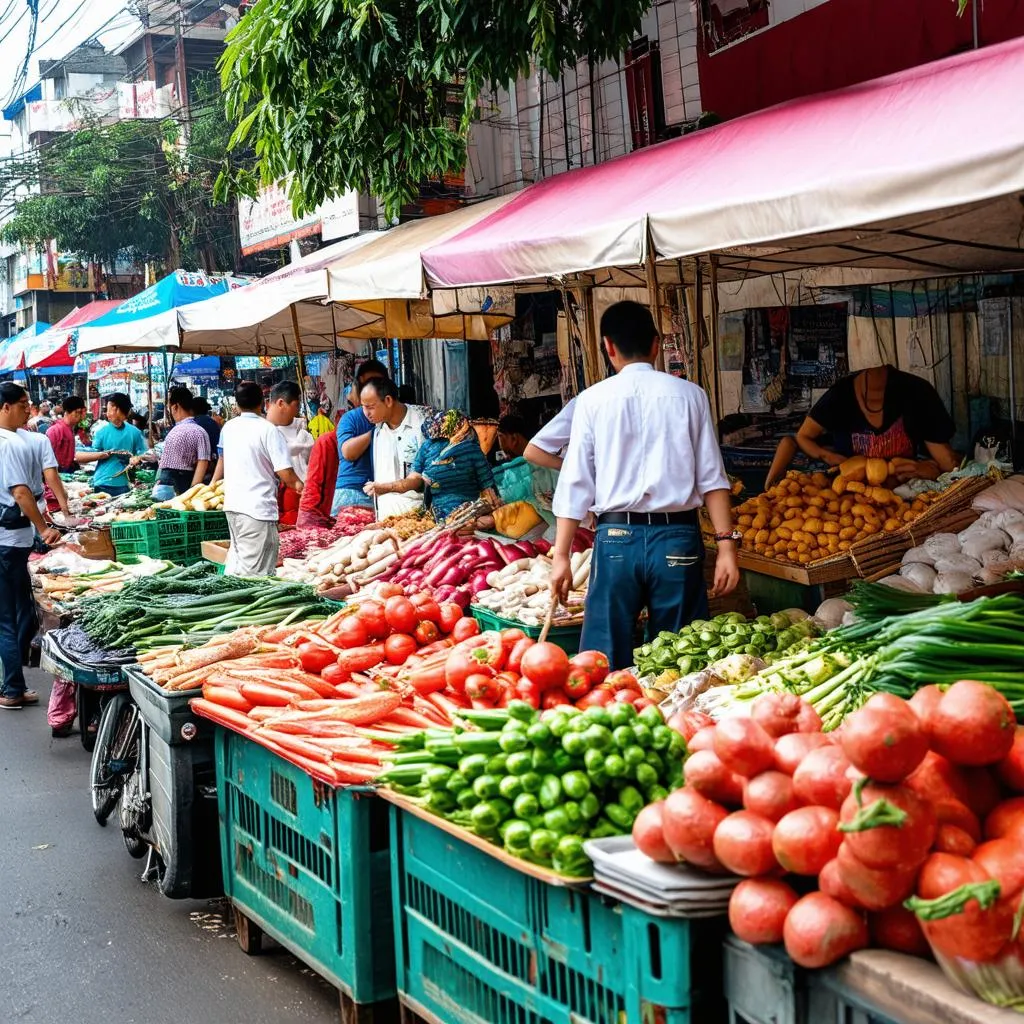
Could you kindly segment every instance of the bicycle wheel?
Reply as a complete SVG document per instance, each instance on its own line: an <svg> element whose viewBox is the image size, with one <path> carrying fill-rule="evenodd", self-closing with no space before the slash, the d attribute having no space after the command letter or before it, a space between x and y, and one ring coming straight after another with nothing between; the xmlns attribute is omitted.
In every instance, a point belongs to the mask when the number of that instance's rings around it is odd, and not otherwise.
<svg viewBox="0 0 1024 1024"><path fill-rule="evenodd" d="M91 764L90 777L92 804L94 816L100 825L105 825L120 798L125 779L133 768L138 756L137 744L133 741L137 733L137 710L127 694L117 694L104 708L96 738Z"/></svg>

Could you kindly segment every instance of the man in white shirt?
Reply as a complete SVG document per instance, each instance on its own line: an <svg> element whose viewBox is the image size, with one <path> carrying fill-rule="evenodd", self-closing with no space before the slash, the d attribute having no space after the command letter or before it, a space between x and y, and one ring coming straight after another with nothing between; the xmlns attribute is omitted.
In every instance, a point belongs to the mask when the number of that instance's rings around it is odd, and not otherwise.
<svg viewBox="0 0 1024 1024"><path fill-rule="evenodd" d="M254 382L242 382L236 391L234 400L241 414L223 425L219 446L222 454L218 469L223 466L224 490L224 507L228 521L231 543L225 568L226 573L238 576L265 576L274 574L279 552L278 518L278 479L301 495L302 484L293 468L284 435L276 428L290 424L296 414L299 399L289 402L286 395L272 398L266 418L262 418L263 396L261 387Z"/></svg>
<svg viewBox="0 0 1024 1024"><path fill-rule="evenodd" d="M632 665L633 632L641 610L647 607L650 636L664 630L676 632L686 623L707 614L707 595L703 575L704 552L697 510L705 504L715 528L718 546L713 595L729 593L740 579L736 553L738 535L733 531L729 487L706 394L698 386L653 368L661 344L649 309L633 301L611 305L601 319L601 336L616 375L587 389L576 398L569 442L553 502L557 525L551 591L565 601L571 585L570 548L579 523L593 509L598 525L580 646L605 652L615 670Z"/></svg>
<svg viewBox="0 0 1024 1024"><path fill-rule="evenodd" d="M523 454L524 458L533 465L557 471L561 469L564 453L569 442L575 407L577 398L573 398L546 424L530 439Z"/></svg>
<svg viewBox="0 0 1024 1024"><path fill-rule="evenodd" d="M379 520L417 510L423 506L423 493L414 491L398 491L394 485L408 476L417 453L423 441L422 426L429 412L423 407L401 403L397 386L388 378L372 378L365 383L360 393L361 406L366 417L375 426L371 444L373 479L364 486L364 492L374 498Z"/></svg>

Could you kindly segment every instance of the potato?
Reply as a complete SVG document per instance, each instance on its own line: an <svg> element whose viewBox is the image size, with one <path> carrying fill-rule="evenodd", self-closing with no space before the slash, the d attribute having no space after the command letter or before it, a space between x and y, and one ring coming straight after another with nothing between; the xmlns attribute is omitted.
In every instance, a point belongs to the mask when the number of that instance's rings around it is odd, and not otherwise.
<svg viewBox="0 0 1024 1024"><path fill-rule="evenodd" d="M838 535L840 541L850 541L857 537L858 531L856 527L851 525L841 528Z"/></svg>
<svg viewBox="0 0 1024 1024"><path fill-rule="evenodd" d="M899 519L889 517L891 518L886 519L883 526L884 532L894 532L898 530L903 526Z"/></svg>

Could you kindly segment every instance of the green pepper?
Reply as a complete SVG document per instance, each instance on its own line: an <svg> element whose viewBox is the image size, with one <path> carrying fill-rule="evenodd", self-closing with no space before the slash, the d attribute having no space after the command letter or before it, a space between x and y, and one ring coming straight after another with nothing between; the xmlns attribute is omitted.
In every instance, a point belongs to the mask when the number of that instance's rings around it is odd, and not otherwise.
<svg viewBox="0 0 1024 1024"><path fill-rule="evenodd" d="M579 876L586 875L591 871L590 862L583 850L582 840L577 836L565 836L560 839L555 852L552 857L553 868L560 873L570 876Z"/></svg>
<svg viewBox="0 0 1024 1024"><path fill-rule="evenodd" d="M532 830L527 822L514 819L503 826L503 837L505 849L516 855L520 855L529 851Z"/></svg>
<svg viewBox="0 0 1024 1024"><path fill-rule="evenodd" d="M634 722L637 712L631 703L617 701L612 703L606 708L610 721L611 726L614 728L625 725L630 725Z"/></svg>
<svg viewBox="0 0 1024 1024"><path fill-rule="evenodd" d="M621 778L625 776L627 771L627 766L625 760L619 755L613 754L605 757L604 770L610 778Z"/></svg>
<svg viewBox="0 0 1024 1024"><path fill-rule="evenodd" d="M528 728L528 724L517 719L509 718L504 724L501 730L502 733L516 732L524 734Z"/></svg>
<svg viewBox="0 0 1024 1024"><path fill-rule="evenodd" d="M557 848L559 837L549 829L543 828L537 828L531 835L529 845L531 854L542 859L550 859Z"/></svg>
<svg viewBox="0 0 1024 1024"><path fill-rule="evenodd" d="M532 770L533 766L533 758L530 752L525 751L509 754L507 757L505 768L507 772L513 775L521 776Z"/></svg>
<svg viewBox="0 0 1024 1024"><path fill-rule="evenodd" d="M513 775L509 775L501 778L499 784L499 792L502 797L509 800L514 801L523 791L521 778Z"/></svg>
<svg viewBox="0 0 1024 1024"><path fill-rule="evenodd" d="M621 829L625 832L631 829L635 815L631 814L620 803L610 803L605 805L604 810L604 814L612 824Z"/></svg>
<svg viewBox="0 0 1024 1024"><path fill-rule="evenodd" d="M549 718L542 719L555 737L561 737L568 728L570 720L569 716L563 711L554 711Z"/></svg>
<svg viewBox="0 0 1024 1024"><path fill-rule="evenodd" d="M561 738L561 745L563 750L571 756L576 757L582 756L588 748L584 734L576 732L568 732Z"/></svg>
<svg viewBox="0 0 1024 1024"><path fill-rule="evenodd" d="M538 796L540 806L546 810L556 807L563 800L563 793L560 779L557 775L549 774L544 777L542 783Z"/></svg>
<svg viewBox="0 0 1024 1024"><path fill-rule="evenodd" d="M636 744L646 748L650 747L652 739L652 732L649 726L639 720L632 726Z"/></svg>
<svg viewBox="0 0 1024 1024"><path fill-rule="evenodd" d="M449 776L446 784L446 788L451 794L456 794L469 787L470 783L462 773L458 771L454 771Z"/></svg>
<svg viewBox="0 0 1024 1024"><path fill-rule="evenodd" d="M673 735L669 746L668 753L670 757L680 758L685 756L687 752L687 745L685 740L682 735L673 730Z"/></svg>
<svg viewBox="0 0 1024 1024"><path fill-rule="evenodd" d="M678 656L672 647L668 646L656 652L654 659L655 664L659 670L674 666L678 660Z"/></svg>
<svg viewBox="0 0 1024 1024"><path fill-rule="evenodd" d="M645 756L645 763L651 766L659 775L665 771L666 763L663 757L655 750L649 750Z"/></svg>
<svg viewBox="0 0 1024 1024"><path fill-rule="evenodd" d="M528 724L532 724L537 720L538 714L536 710L529 703L518 700L514 700L509 702L505 710L511 718Z"/></svg>
<svg viewBox="0 0 1024 1024"><path fill-rule="evenodd" d="M629 745L622 751L622 755L628 767L633 768L637 765L644 762L646 758L646 753L643 747L636 744ZM632 738L632 729L630 733Z"/></svg>
<svg viewBox="0 0 1024 1024"><path fill-rule="evenodd" d="M591 773L604 770L605 755L603 751L596 749L588 749L584 754L584 765L587 771Z"/></svg>
<svg viewBox="0 0 1024 1024"><path fill-rule="evenodd" d="M555 807L546 811L544 815L544 827L558 835L562 835L571 830L572 826L568 816L562 807Z"/></svg>
<svg viewBox="0 0 1024 1024"><path fill-rule="evenodd" d="M466 779L471 781L484 774L487 770L488 757L482 754L472 754L464 757L459 761L458 770L463 774Z"/></svg>
<svg viewBox="0 0 1024 1024"><path fill-rule="evenodd" d="M556 738L547 724L542 722L535 722L528 727L527 736L528 741L536 747L547 749L555 745Z"/></svg>
<svg viewBox="0 0 1024 1024"><path fill-rule="evenodd" d="M475 806L480 800L470 785L456 793L456 802L461 809L467 810Z"/></svg>
<svg viewBox="0 0 1024 1024"><path fill-rule="evenodd" d="M635 771L635 777L638 784L641 788L646 789L659 783L660 777L658 771L649 764L645 762L636 766Z"/></svg>
<svg viewBox="0 0 1024 1024"><path fill-rule="evenodd" d="M587 821L591 820L599 815L601 808L600 800L596 794L591 791L586 794L579 802L580 813L583 819Z"/></svg>
<svg viewBox="0 0 1024 1024"><path fill-rule="evenodd" d="M612 747L613 743L612 733L605 727L599 724L595 724L588 727L582 735L587 747L607 751Z"/></svg>
<svg viewBox="0 0 1024 1024"><path fill-rule="evenodd" d="M725 648L719 645L716 645L708 648L705 653L708 660L712 662L716 661L723 657L725 652Z"/></svg>
<svg viewBox="0 0 1024 1024"><path fill-rule="evenodd" d="M521 729L516 731L503 732L499 741L500 749L507 755L518 753L524 751L530 744L525 731Z"/></svg>
<svg viewBox="0 0 1024 1024"><path fill-rule="evenodd" d="M626 725L621 725L613 729L612 734L613 741L620 751L624 751L634 741L632 729Z"/></svg>
<svg viewBox="0 0 1024 1024"><path fill-rule="evenodd" d="M590 781L585 773L581 771L575 770L567 772L562 776L561 781L562 788L567 796L573 800L581 800L590 790Z"/></svg>
<svg viewBox="0 0 1024 1024"><path fill-rule="evenodd" d="M504 775L507 771L507 755L503 753L497 753L488 759L487 764L487 773L497 775Z"/></svg>
<svg viewBox="0 0 1024 1024"><path fill-rule="evenodd" d="M539 793L543 780L542 776L538 773L532 770L520 776L524 793Z"/></svg>
<svg viewBox="0 0 1024 1024"><path fill-rule="evenodd" d="M563 749L555 749L551 754L551 770L559 774L576 765L577 759L570 755Z"/></svg>
<svg viewBox="0 0 1024 1024"><path fill-rule="evenodd" d="M649 645L652 651L656 652L662 649L665 645L668 638L663 634L659 634Z"/></svg>
<svg viewBox="0 0 1024 1024"><path fill-rule="evenodd" d="M539 803L536 797L531 793L524 792L515 797L513 805L513 812L517 818L524 819L530 819L536 816L539 812Z"/></svg>
<svg viewBox="0 0 1024 1024"><path fill-rule="evenodd" d="M681 636L673 645L673 650L679 655L684 655L690 650L692 645L690 639L685 636Z"/></svg>
<svg viewBox="0 0 1024 1024"><path fill-rule="evenodd" d="M618 794L618 802L626 811L635 816L645 806L647 802L644 797L638 789L632 786L627 785L620 790Z"/></svg>
<svg viewBox="0 0 1024 1024"><path fill-rule="evenodd" d="M567 727L567 733L573 733L582 734L588 728L591 723L589 719L582 715L578 715L571 718Z"/></svg>
<svg viewBox="0 0 1024 1024"><path fill-rule="evenodd" d="M609 709L604 706L596 705L586 709L583 714L588 723L593 724L595 723L610 729L613 725L611 715Z"/></svg>
<svg viewBox="0 0 1024 1024"><path fill-rule="evenodd" d="M589 830L589 837L595 839L617 837L622 835L622 830L614 826L606 818L602 818L595 822Z"/></svg>
<svg viewBox="0 0 1024 1024"><path fill-rule="evenodd" d="M495 833L502 821L502 817L498 808L491 801L483 801L475 806L471 812L471 819L474 830L480 835L487 836Z"/></svg>
<svg viewBox="0 0 1024 1024"><path fill-rule="evenodd" d="M453 773L449 767L442 765L435 765L427 770L423 776L423 782L428 789L437 790L441 790L445 788L449 778Z"/></svg>
<svg viewBox="0 0 1024 1024"><path fill-rule="evenodd" d="M655 705L649 705L642 710L638 716L639 720L653 729L655 726L664 725L664 717L659 708Z"/></svg>
<svg viewBox="0 0 1024 1024"><path fill-rule="evenodd" d="M486 774L476 778L472 784L473 790L480 800L487 801L492 799L500 794L500 777L490 774Z"/></svg>
<svg viewBox="0 0 1024 1024"><path fill-rule="evenodd" d="M663 800L668 797L668 790L660 785L653 785L645 791L648 803L652 803Z"/></svg>
<svg viewBox="0 0 1024 1024"><path fill-rule="evenodd" d="M535 748L532 753L531 758L531 763L533 770L544 772L550 771L552 764L552 759L553 751L546 750L542 748Z"/></svg>
<svg viewBox="0 0 1024 1024"><path fill-rule="evenodd" d="M458 805L456 799L449 793L443 790L437 789L429 792L426 801L426 805L430 811L441 816L447 815L456 809Z"/></svg>

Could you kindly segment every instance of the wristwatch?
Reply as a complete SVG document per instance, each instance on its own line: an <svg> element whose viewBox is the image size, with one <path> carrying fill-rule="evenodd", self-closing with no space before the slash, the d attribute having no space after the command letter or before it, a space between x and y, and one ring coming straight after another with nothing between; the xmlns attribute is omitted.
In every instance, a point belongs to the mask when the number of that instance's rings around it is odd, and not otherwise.
<svg viewBox="0 0 1024 1024"><path fill-rule="evenodd" d="M715 534L715 540L719 542L730 541L740 545L742 541L743 534L738 530L734 530L727 533L721 533Z"/></svg>

